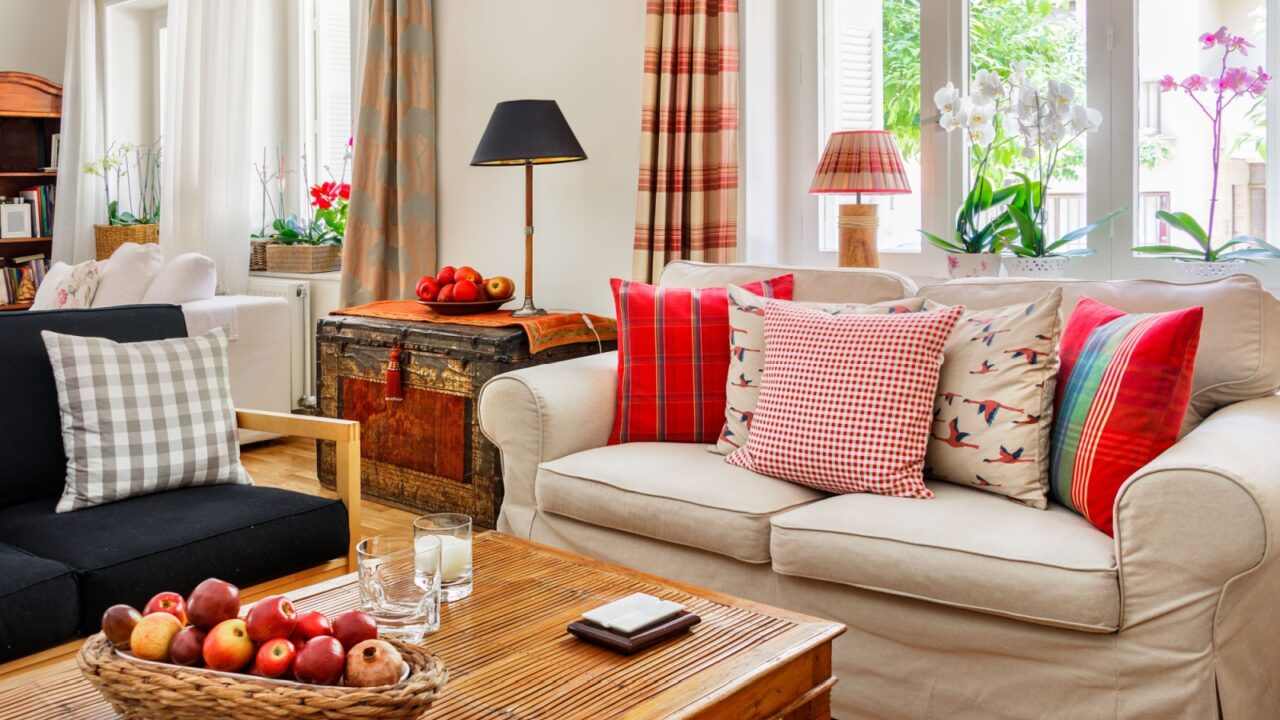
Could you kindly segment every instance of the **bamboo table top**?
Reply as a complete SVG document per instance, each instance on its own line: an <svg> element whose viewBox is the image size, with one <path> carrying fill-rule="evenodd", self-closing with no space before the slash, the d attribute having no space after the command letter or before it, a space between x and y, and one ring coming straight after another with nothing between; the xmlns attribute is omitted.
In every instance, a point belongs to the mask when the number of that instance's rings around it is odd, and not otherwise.
<svg viewBox="0 0 1280 720"><path fill-rule="evenodd" d="M691 718L782 718L809 720L829 717L830 644L844 626L676 583L496 533L475 536L475 585L472 597L443 606L441 631L426 638L426 647L443 659L449 671L449 682L426 718L532 720ZM575 640L565 628L584 611L635 592L644 592L683 603L703 620L686 635L629 657ZM79 672L73 659L0 683L0 720L104 720L117 717ZM360 604L354 574L289 593L300 609L316 609L332 615Z"/></svg>

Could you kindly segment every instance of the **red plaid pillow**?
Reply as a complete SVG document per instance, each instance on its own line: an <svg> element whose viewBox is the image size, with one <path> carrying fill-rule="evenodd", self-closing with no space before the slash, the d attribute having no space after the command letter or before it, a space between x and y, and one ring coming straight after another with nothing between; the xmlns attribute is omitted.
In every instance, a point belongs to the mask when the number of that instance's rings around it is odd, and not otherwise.
<svg viewBox="0 0 1280 720"><path fill-rule="evenodd" d="M723 425L726 381L729 363L730 333L726 287L694 289L657 286L612 278L618 325L618 387L615 420L609 443L660 441L715 443ZM793 276L789 274L742 286L758 295L789 300L792 296Z"/></svg>
<svg viewBox="0 0 1280 720"><path fill-rule="evenodd" d="M888 315L833 315L785 302L768 302L765 312L765 363L759 399L747 443L726 457L726 461L764 474L835 493L867 491L892 496L931 498L922 473L943 349L964 308L955 305L931 312Z"/></svg>

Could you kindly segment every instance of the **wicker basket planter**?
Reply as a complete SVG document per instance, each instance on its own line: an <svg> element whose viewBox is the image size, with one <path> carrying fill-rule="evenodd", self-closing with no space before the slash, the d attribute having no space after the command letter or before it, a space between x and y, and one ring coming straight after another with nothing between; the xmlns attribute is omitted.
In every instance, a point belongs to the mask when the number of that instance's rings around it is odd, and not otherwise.
<svg viewBox="0 0 1280 720"><path fill-rule="evenodd" d="M266 248L272 242L268 239L250 239L251 249L249 271L263 271L267 270Z"/></svg>
<svg viewBox="0 0 1280 720"><path fill-rule="evenodd" d="M132 242L142 244L159 242L159 224L141 224L139 225L95 225L95 260L107 260L121 245Z"/></svg>
<svg viewBox="0 0 1280 720"><path fill-rule="evenodd" d="M210 718L234 718L238 720L275 720L292 716L328 720L414 720L427 710L446 683L447 672L439 659L416 646L389 639L410 666L409 677L397 685L374 688L354 688L308 685L217 673L206 670L134 661L118 654L100 632L86 640L78 656L79 669L125 720L206 720Z"/></svg>
<svg viewBox="0 0 1280 720"><path fill-rule="evenodd" d="M296 244L290 245L271 243L266 246L266 269L271 272L292 273L316 273L336 271L341 268L342 247L338 245L314 245Z"/></svg>

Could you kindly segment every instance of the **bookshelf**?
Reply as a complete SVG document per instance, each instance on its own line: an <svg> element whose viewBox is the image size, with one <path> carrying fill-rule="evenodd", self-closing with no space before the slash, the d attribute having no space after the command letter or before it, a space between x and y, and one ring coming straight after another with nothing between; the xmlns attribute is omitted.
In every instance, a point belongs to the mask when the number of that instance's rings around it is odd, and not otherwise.
<svg viewBox="0 0 1280 720"><path fill-rule="evenodd" d="M0 71L0 196L11 198L34 186L51 185L56 181L57 173L41 169L51 166L51 138L60 132L62 96L62 86L40 76L26 73ZM15 266L11 259L39 255L50 256L52 237L41 237L0 239L0 269ZM28 309L31 303L0 303L0 312ZM39 228L33 228L39 236Z"/></svg>

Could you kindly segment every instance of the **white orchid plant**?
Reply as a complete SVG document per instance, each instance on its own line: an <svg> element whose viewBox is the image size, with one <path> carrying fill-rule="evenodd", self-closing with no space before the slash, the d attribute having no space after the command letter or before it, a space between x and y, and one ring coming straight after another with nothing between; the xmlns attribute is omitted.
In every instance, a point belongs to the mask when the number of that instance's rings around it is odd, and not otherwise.
<svg viewBox="0 0 1280 720"><path fill-rule="evenodd" d="M948 132L962 130L977 161L970 190L958 213L952 240L921 231L927 239L947 252L968 253L999 252L1006 248L1016 256L1082 255L1092 253L1092 249L1066 249L1071 244L1109 221L1124 210L1114 211L1100 220L1067 233L1053 241L1045 241L1045 200L1061 151L1085 133L1097 131L1102 124L1102 113L1075 101L1075 90L1066 82L1050 80L1041 88L1030 81L1023 61L1004 71L978 70L971 84L971 95L965 96L950 81L936 92L933 99L939 112L938 125ZM1015 172L1021 183L994 189L987 174L993 148L1020 140L1028 172ZM992 211L1003 204L1006 208L997 214Z"/></svg>

